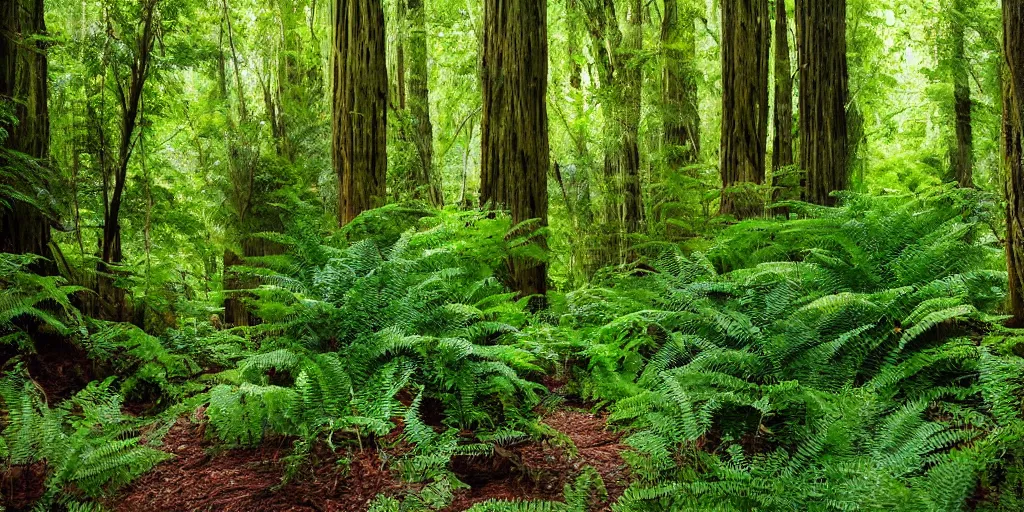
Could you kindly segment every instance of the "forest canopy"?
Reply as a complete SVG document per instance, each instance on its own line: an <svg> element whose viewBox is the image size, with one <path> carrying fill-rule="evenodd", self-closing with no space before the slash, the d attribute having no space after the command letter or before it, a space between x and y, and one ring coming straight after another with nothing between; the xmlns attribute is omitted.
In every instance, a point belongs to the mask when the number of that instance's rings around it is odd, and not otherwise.
<svg viewBox="0 0 1024 512"><path fill-rule="evenodd" d="M677 511L1020 511L1024 504L1024 0L0 0L0 510Z"/></svg>

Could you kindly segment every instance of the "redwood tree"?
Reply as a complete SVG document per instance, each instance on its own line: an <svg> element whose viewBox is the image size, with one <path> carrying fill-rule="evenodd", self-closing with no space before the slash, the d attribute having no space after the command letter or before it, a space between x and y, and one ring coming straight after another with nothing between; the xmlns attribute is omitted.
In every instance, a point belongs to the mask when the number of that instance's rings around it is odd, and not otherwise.
<svg viewBox="0 0 1024 512"><path fill-rule="evenodd" d="M752 184L762 184L765 176L768 103L768 73L770 28L768 0L723 0L722 5L722 108L721 175L723 188L720 206L722 214L731 214L741 218L761 214L763 205L757 192L748 188Z"/></svg>
<svg viewBox="0 0 1024 512"><path fill-rule="evenodd" d="M549 147L546 102L548 63L546 0L486 0L484 4L484 20L482 62L481 174L480 203L510 211L513 224L537 218L541 225L546 225L548 212L547 177L549 165ZM537 261L513 258L509 263L511 285L523 296L546 294L546 264ZM545 240L541 237L531 242L544 246Z"/></svg>
<svg viewBox="0 0 1024 512"><path fill-rule="evenodd" d="M6 185L21 188L26 185L33 190L20 190L31 197L49 185L33 166L46 165L49 157L49 124L46 50L42 40L32 38L46 34L43 0L0 0L0 101L12 108L17 124L3 127L9 134L3 142L3 149L27 155L31 161L13 162L19 158L0 149L0 166L20 167L25 170L12 177L18 182ZM0 252L23 254L28 253L50 257L50 222L37 205L0 196ZM36 270L47 273L55 273L56 267L49 262L36 265Z"/></svg>
<svg viewBox="0 0 1024 512"><path fill-rule="evenodd" d="M846 0L796 0L796 17L800 87L800 165L806 173L805 201L822 205L833 205L836 199L830 195L834 191L846 189L848 185L848 141L846 107L848 100L848 78L846 48Z"/></svg>
<svg viewBox="0 0 1024 512"><path fill-rule="evenodd" d="M958 186L965 188L973 188L973 167L974 163L973 148L972 103L968 73L969 62L966 57L965 44L965 0L954 0L951 21L951 61L954 90L954 108L956 144L951 149L951 163Z"/></svg>
<svg viewBox="0 0 1024 512"><path fill-rule="evenodd" d="M696 59L696 37L693 13L691 8L684 7L680 13L679 0L665 0L661 36L663 59L662 75L663 79L663 103L664 142L668 153L667 164L674 170L697 162L700 150L700 121L698 105L698 87L693 63ZM683 0L684 5L690 0Z"/></svg>
<svg viewBox="0 0 1024 512"><path fill-rule="evenodd" d="M340 225L345 225L364 211L382 205L386 191L386 114L388 94L388 77L386 62L384 13L380 0L335 0L333 44L333 139L332 158L338 181L338 220Z"/></svg>
<svg viewBox="0 0 1024 512"><path fill-rule="evenodd" d="M1024 326L1024 168L1021 139L1024 134L1024 0L1003 0L1004 49L1006 69L1003 91L1003 154L1006 171L1005 179L1007 231L1006 248L1009 278L1009 302L1010 312L1013 316L1011 323L1017 326Z"/></svg>
<svg viewBox="0 0 1024 512"><path fill-rule="evenodd" d="M774 79L775 92L773 126L774 132L772 162L773 178L773 200L788 199L790 190L796 187L782 176L794 163L793 138L793 86L787 14L785 0L775 0L776 7L774 33L774 54L775 58Z"/></svg>
<svg viewBox="0 0 1024 512"><path fill-rule="evenodd" d="M409 21L408 48L409 64L408 85L408 108L414 130L413 137L418 156L415 172L415 180L418 190L424 190L432 204L443 207L443 196L439 178L433 171L433 131L430 115L428 76L427 28L423 0L408 0L408 9L407 13Z"/></svg>

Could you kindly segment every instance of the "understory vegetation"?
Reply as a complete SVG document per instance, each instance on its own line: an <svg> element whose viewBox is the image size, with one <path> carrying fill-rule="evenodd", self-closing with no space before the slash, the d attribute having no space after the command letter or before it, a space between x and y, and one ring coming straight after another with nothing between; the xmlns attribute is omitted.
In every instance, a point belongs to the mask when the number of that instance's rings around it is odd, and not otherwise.
<svg viewBox="0 0 1024 512"><path fill-rule="evenodd" d="M1024 511L1024 0L0 0L0 511L65 512L1017 512Z"/></svg>
<svg viewBox="0 0 1024 512"><path fill-rule="evenodd" d="M565 436L541 423L541 411L572 395L608 412L609 427L624 432L631 482L613 510L1014 510L1021 504L1024 379L1024 335L1000 326L1006 275L990 222L994 205L983 192L936 189L923 194L883 196L847 194L836 209L792 202L798 221L750 220L727 227L713 237L680 244L646 243L637 247L639 264L608 269L590 285L550 297L548 309L534 314L501 284L505 256L517 249L507 219L480 212L391 207L366 213L361 219L386 229L364 232L358 223L338 237L300 220L272 239L288 249L281 255L255 259L238 271L263 282L247 299L261 323L222 330L194 318L156 338L130 325L89 320L68 301L74 290L57 277L40 277L25 270L33 258L4 256L2 278L14 291L2 300L3 330L8 344L19 344L29 319L45 331L69 337L96 366L95 381L68 398L49 397L24 368L26 356L9 360L0 388L5 419L0 448L6 468L44 462L48 469L40 511L59 504L79 511L166 459L160 440L177 416L204 407L208 436L224 449L286 439L291 445L288 478L299 476L317 444L341 454L399 443L408 449L388 463L418 491L404 497L380 496L370 510L438 510L464 485L451 467L458 456L494 457L510 444L529 439L565 444ZM595 472L582 472L560 502L481 502L471 510L586 510L604 486ZM556 395L541 384L545 376L563 379L566 388ZM147 404L143 415L122 412L125 399ZM190 309L201 312L211 306L199 300Z"/></svg>

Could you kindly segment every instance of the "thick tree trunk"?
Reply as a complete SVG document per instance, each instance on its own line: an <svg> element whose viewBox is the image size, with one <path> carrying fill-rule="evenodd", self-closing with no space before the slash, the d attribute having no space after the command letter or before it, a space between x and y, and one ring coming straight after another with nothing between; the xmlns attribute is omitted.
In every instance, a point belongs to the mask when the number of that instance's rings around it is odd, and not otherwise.
<svg viewBox="0 0 1024 512"><path fill-rule="evenodd" d="M681 22L678 6L679 0L665 0L664 16L661 29L661 41L663 49L663 110L664 142L668 156L667 163L671 170L696 163L699 157L700 147L700 121L698 105L698 89L694 67L696 56L696 41L694 19L689 9L684 9Z"/></svg>
<svg viewBox="0 0 1024 512"><path fill-rule="evenodd" d="M1003 0L1004 57L1007 64L1003 89L1003 156L1005 171L1005 179L1007 231L1006 246L1009 281L1009 312L1013 317L1010 322L1013 326L1024 326L1024 167L1022 145L1024 133L1024 0Z"/></svg>
<svg viewBox="0 0 1024 512"><path fill-rule="evenodd" d="M623 49L632 61L622 69L622 85L623 103L621 124L623 125L621 163L624 197L624 227L627 233L635 233L641 230L643 210L641 191L639 140L639 128L641 112L642 90L642 67L641 55L643 39L643 0L632 0L628 14L628 31L625 35Z"/></svg>
<svg viewBox="0 0 1024 512"><path fill-rule="evenodd" d="M964 7L963 0L955 0L954 5L955 14L952 21L952 61L954 93L954 102L956 145L951 154L951 163L958 186L962 188L973 188L973 168L974 162L973 151L972 104L968 72L969 63L966 58L965 51L965 39L963 17Z"/></svg>
<svg viewBox="0 0 1024 512"><path fill-rule="evenodd" d="M776 10L774 36L775 46L775 64L774 75L775 89L773 126L774 130L772 163L773 177L773 189L772 200L791 199L790 192L795 190L799 184L785 174L794 164L793 137L793 86L786 4L784 0L776 0ZM787 215L788 211L784 210L780 212Z"/></svg>
<svg viewBox="0 0 1024 512"><path fill-rule="evenodd" d="M419 158L415 176L418 190L426 191L429 200L436 206L443 206L444 202L440 180L433 170L433 133L430 115L427 33L423 0L408 0L408 14L409 24L408 43L410 60L409 71L409 111L414 129L414 140Z"/></svg>
<svg viewBox="0 0 1024 512"><path fill-rule="evenodd" d="M800 79L800 164L806 175L805 201L822 205L835 205L835 200L831 192L848 188L848 141L846 107L848 100L848 78L846 48L846 0L796 0L796 17Z"/></svg>
<svg viewBox="0 0 1024 512"><path fill-rule="evenodd" d="M744 218L760 215L763 211L763 201L755 185L763 184L765 176L768 108L768 72L770 32L768 0L724 0L722 4L722 60L723 70L721 162L722 193L720 207L722 213Z"/></svg>
<svg viewBox="0 0 1024 512"><path fill-rule="evenodd" d="M0 0L0 102L10 102L17 124L3 126L9 133L2 145L6 149L25 154L44 166L48 165L49 144L48 86L46 49L42 40L31 41L30 38L46 33L43 0ZM10 200L10 209L0 205L0 252L37 255L52 258L50 247L50 221L39 208L21 201ZM57 270L52 261L41 261L33 267L35 271L53 275ZM43 188L48 186L44 179L31 185ZM0 152L0 165L5 164L6 155ZM35 195L38 190L26 190L22 193ZM23 183L12 183L16 188Z"/></svg>
<svg viewBox="0 0 1024 512"><path fill-rule="evenodd" d="M386 62L384 14L380 0L335 0L333 61L334 77L333 102L333 163L338 179L338 220L340 225L346 225L362 212L382 205L386 195L386 118L388 87Z"/></svg>
<svg viewBox="0 0 1024 512"><path fill-rule="evenodd" d="M546 0L485 0L482 62L481 175L480 202L511 211L513 225L532 219L539 219L541 226L546 225L548 212L547 177L549 165L549 147L546 102L548 63ZM509 263L511 285L523 296L546 294L546 265L541 262L512 259ZM532 241L545 248L544 237Z"/></svg>

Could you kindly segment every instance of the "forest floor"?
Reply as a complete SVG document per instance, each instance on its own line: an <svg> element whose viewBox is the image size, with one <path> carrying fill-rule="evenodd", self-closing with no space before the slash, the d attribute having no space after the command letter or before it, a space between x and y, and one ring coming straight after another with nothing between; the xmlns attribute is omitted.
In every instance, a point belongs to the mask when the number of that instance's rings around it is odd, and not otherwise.
<svg viewBox="0 0 1024 512"><path fill-rule="evenodd" d="M282 485L290 443L266 444L262 448L226 450L216 453L204 434L205 422L202 409L189 418L179 418L164 438L163 449L176 456L159 465L106 503L118 511L186 511L203 510L238 511L364 511L378 494L400 497L417 491L420 485L405 483L386 461L402 451L401 442L390 448L369 448L336 455L323 447L312 455L312 464L306 466L286 484ZM601 475L608 492L608 501L595 505L606 511L627 485L626 465L621 456L624 449L617 434L606 430L605 417L567 406L552 411L543 418L544 423L567 435L575 445L579 455L572 458L566 450L547 442L529 442L511 446L492 457L454 460L454 471L472 488L459 490L447 511L462 511L476 503L491 499L562 500L564 484L570 483L589 465Z"/></svg>

